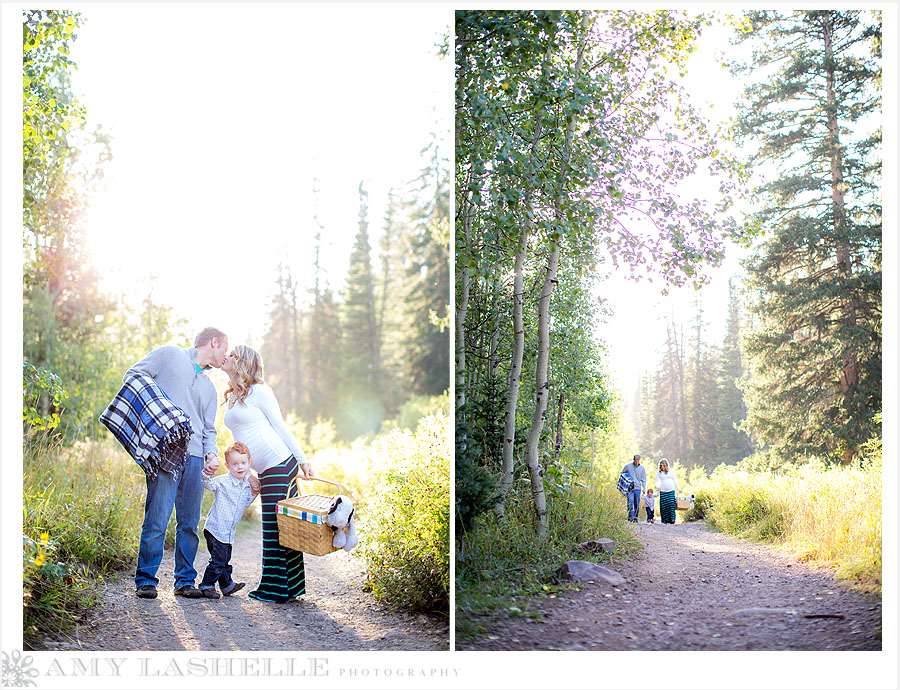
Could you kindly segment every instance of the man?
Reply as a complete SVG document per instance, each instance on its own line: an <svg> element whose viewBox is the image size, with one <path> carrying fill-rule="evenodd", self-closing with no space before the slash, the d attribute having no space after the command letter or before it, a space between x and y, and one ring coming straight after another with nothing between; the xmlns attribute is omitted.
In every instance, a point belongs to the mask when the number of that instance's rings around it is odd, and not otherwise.
<svg viewBox="0 0 900 690"><path fill-rule="evenodd" d="M190 417L191 432L186 463L177 480L169 472L159 472L154 479L147 478L147 492L135 579L136 595L142 598L156 598L159 580L156 574L162 559L166 528L173 510L176 516L174 591L176 595L192 598L203 597L202 592L193 585L197 574L193 564L199 544L197 528L200 516L203 490L200 476L206 462L217 462L215 418L216 414L216 390L206 371L213 367L220 368L225 360L228 345L227 336L216 328L205 328L196 336L193 348L162 346L152 351L127 371L125 378L132 374L145 374L153 379L169 399Z"/></svg>
<svg viewBox="0 0 900 690"><path fill-rule="evenodd" d="M636 523L638 516L641 496L646 486L646 470L641 464L641 455L635 454L631 463L626 464L622 471L630 476L634 482L632 490L627 494L628 512L628 520Z"/></svg>

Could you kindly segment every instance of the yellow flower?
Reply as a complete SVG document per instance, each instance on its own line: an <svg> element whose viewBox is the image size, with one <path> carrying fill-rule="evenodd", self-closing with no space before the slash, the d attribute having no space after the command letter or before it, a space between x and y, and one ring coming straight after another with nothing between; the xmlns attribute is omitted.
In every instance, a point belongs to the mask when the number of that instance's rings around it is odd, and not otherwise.
<svg viewBox="0 0 900 690"><path fill-rule="evenodd" d="M34 562L36 566L41 566L44 564L45 560L45 555L43 554L39 554L36 558L35 556Z"/></svg>
<svg viewBox="0 0 900 690"><path fill-rule="evenodd" d="M40 538L41 543L45 545L49 543L49 540L50 536L48 532L45 532L41 533Z"/></svg>

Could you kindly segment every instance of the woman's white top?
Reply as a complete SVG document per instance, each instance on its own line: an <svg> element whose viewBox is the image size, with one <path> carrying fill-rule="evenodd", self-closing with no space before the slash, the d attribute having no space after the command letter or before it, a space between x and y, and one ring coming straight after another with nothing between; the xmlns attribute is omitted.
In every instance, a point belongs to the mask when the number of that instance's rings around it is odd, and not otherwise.
<svg viewBox="0 0 900 690"><path fill-rule="evenodd" d="M291 432L285 423L273 391L265 384L258 383L251 386L249 394L243 402L237 402L225 412L224 419L226 425L231 431L235 440L245 444L249 449L252 469L260 473L283 462L293 455L299 464L307 462L305 455Z"/></svg>
<svg viewBox="0 0 900 690"><path fill-rule="evenodd" d="M660 491L665 492L677 490L677 491L681 491L679 486L671 469L669 472L657 472L656 479L656 488Z"/></svg>

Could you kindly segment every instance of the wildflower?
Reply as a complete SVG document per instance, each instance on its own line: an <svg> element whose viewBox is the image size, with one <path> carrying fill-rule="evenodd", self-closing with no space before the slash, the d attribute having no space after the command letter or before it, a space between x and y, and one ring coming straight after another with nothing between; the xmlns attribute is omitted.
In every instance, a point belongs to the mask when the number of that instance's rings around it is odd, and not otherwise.
<svg viewBox="0 0 900 690"><path fill-rule="evenodd" d="M42 545L48 545L50 536L48 532L43 532L40 536L40 540Z"/></svg>
<svg viewBox="0 0 900 690"><path fill-rule="evenodd" d="M36 556L34 560L34 564L39 567L43 565L45 562L45 555L42 553L37 556Z"/></svg>

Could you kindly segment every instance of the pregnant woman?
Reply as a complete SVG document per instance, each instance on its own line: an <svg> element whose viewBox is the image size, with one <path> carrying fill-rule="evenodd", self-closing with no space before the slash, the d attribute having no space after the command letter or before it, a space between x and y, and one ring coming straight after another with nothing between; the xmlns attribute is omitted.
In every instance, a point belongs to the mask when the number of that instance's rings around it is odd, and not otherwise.
<svg viewBox="0 0 900 690"><path fill-rule="evenodd" d="M661 522L667 524L674 524L676 512L676 498L675 491L681 490L675 478L674 473L670 471L668 462L666 458L662 458L659 462L656 478L656 487L658 491Z"/></svg>
<svg viewBox="0 0 900 690"><path fill-rule="evenodd" d="M263 362L258 352L245 345L238 345L226 357L222 369L229 377L230 383L225 393L226 412L223 419L235 438L249 448L252 468L257 472L261 487L260 492L262 520L262 573L258 587L247 595L261 601L283 603L305 593L305 571L302 553L279 545L276 513L277 502L287 497L290 484L290 497L298 495L296 485L291 483L299 471L301 479L313 479L312 470L300 446L285 423L273 391L263 381Z"/></svg>

